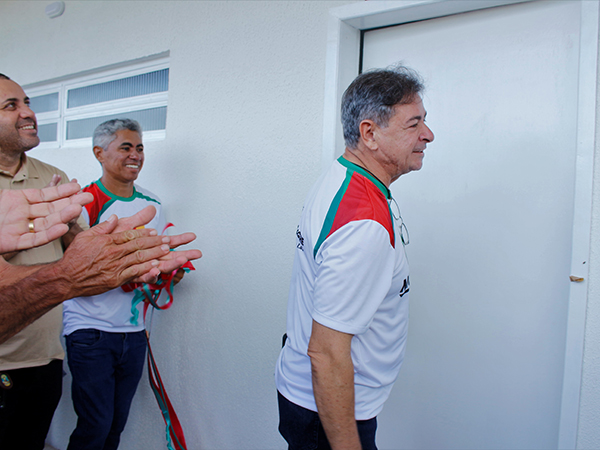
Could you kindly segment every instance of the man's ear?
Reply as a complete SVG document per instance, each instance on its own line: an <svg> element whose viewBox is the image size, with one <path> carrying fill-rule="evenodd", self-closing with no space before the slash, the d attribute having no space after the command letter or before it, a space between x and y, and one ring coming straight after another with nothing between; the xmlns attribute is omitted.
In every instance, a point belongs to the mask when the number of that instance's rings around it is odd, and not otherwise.
<svg viewBox="0 0 600 450"><path fill-rule="evenodd" d="M102 164L103 160L103 156L104 150L102 147L98 146L94 146L93 148L93 152L97 160Z"/></svg>
<svg viewBox="0 0 600 450"><path fill-rule="evenodd" d="M374 132L377 126L373 120L365 119L359 124L359 128L361 139L367 148L374 151L378 149L377 143L375 139Z"/></svg>

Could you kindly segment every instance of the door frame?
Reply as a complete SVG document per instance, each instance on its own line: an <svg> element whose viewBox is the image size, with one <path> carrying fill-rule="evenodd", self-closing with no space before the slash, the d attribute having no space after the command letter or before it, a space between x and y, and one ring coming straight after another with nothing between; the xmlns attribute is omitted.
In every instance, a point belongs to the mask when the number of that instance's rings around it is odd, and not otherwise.
<svg viewBox="0 0 600 450"><path fill-rule="evenodd" d="M600 3L578 0L581 4L581 14L576 162L571 275L584 280L570 285L565 358L558 443L558 449L576 449L584 348L584 340L588 292L590 245L592 217L592 199L596 111L596 98ZM407 0L399 1L358 2L329 10L324 105L324 120L322 154L322 164L325 169L345 149L340 120L339 105L343 92L358 73L360 60L362 32L370 29L424 20L511 4L524 3L541 0Z"/></svg>

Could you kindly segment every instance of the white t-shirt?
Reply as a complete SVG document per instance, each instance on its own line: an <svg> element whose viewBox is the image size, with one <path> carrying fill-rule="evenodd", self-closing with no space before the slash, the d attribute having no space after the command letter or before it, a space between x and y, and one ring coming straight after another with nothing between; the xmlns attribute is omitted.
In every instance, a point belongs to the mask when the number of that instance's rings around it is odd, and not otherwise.
<svg viewBox="0 0 600 450"><path fill-rule="evenodd" d="M325 326L341 332L353 334L351 349L355 375L355 416L357 420L368 420L380 412L398 374L403 359L408 325L409 270L398 226L394 222L389 205L391 195L387 187L367 171L340 157L315 185L307 198L297 231L297 244L288 302L287 334L288 338L277 362L275 378L278 391L291 402L317 412L313 391L310 359L307 353L313 320Z"/></svg>
<svg viewBox="0 0 600 450"><path fill-rule="evenodd" d="M126 292L120 286L103 294L86 297L79 297L63 302L63 334L68 335L77 330L90 328L110 332L136 332L144 329L142 313L143 302L133 304L134 292ZM134 193L130 198L125 198L114 195L103 186L100 180L83 189L87 192L91 192L94 196L94 201L84 207L82 214L91 227L105 220L114 214L121 218L130 216L140 211L149 205L153 205L157 211L156 216L144 227L156 229L160 235L165 226L160 200L152 193L136 185L134 187Z"/></svg>

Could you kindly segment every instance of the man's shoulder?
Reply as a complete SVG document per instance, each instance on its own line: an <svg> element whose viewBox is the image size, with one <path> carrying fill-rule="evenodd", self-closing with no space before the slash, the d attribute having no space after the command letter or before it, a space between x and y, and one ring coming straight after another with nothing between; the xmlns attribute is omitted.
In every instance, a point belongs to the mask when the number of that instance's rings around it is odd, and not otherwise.
<svg viewBox="0 0 600 450"><path fill-rule="evenodd" d="M147 189L146 189L142 187L137 184L134 184L135 188L135 195L139 198L141 198L150 202L153 202L158 204L159 206L161 203L161 201L159 197L155 194Z"/></svg>
<svg viewBox="0 0 600 450"><path fill-rule="evenodd" d="M357 171L344 167L339 164L334 166L327 176L322 181L322 188L316 196L321 198L316 201L327 208L320 213L326 215L322 219L322 224L315 248L315 254L325 240L337 231L349 225L356 225L367 221L379 223L387 232L391 246L395 247L395 240L392 220L386 196L381 189L368 177Z"/></svg>
<svg viewBox="0 0 600 450"><path fill-rule="evenodd" d="M119 200L127 202L132 200L141 199L161 205L161 201L159 197L150 191L136 184L133 186L135 187L133 197L127 198L122 198L115 195L106 190L106 189L98 180L81 189L85 192L89 192L93 194L95 198L93 201L103 203L110 201L119 201Z"/></svg>
<svg viewBox="0 0 600 450"><path fill-rule="evenodd" d="M82 191L93 194L94 198L93 202L87 205L93 205L91 204L99 203L103 204L111 200L111 196L100 187L97 182L93 182L83 188Z"/></svg>
<svg viewBox="0 0 600 450"><path fill-rule="evenodd" d="M139 200L142 200L140 206L146 206L150 205L155 207L157 212L155 216L151 222L147 226L157 229L159 232L164 233L167 224L164 217L164 213L160 199L157 195L150 191L142 187L135 184L135 192L134 196Z"/></svg>
<svg viewBox="0 0 600 450"><path fill-rule="evenodd" d="M371 220L382 223L385 227L391 225L391 218L389 210L389 206L385 194L368 178L356 171L349 170L331 201L328 216L329 221L335 222L335 228L338 229L348 223L363 220Z"/></svg>
<svg viewBox="0 0 600 450"><path fill-rule="evenodd" d="M30 173L33 171L37 172L39 176L44 178L51 177L55 174L61 175L63 178L62 183L67 182L67 176L65 172L58 168L50 164L44 162L32 157L27 156L26 161L27 166Z"/></svg>

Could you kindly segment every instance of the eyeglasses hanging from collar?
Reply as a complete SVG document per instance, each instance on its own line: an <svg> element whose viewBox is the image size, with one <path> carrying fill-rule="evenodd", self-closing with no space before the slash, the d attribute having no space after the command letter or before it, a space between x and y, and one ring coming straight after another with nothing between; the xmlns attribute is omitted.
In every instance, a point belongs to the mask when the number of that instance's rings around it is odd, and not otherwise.
<svg viewBox="0 0 600 450"><path fill-rule="evenodd" d="M390 201L390 207L393 216L396 221L399 225L401 239L404 246L408 245L410 241L408 229L403 221L400 211L399 207L395 199L392 197Z"/></svg>

